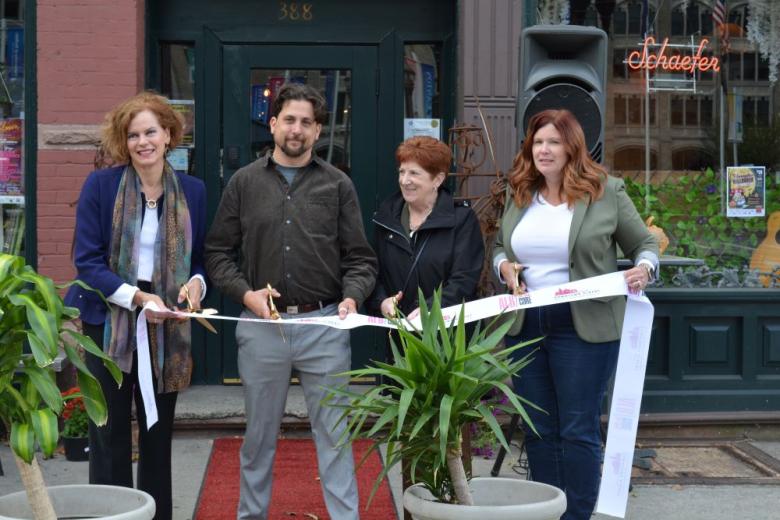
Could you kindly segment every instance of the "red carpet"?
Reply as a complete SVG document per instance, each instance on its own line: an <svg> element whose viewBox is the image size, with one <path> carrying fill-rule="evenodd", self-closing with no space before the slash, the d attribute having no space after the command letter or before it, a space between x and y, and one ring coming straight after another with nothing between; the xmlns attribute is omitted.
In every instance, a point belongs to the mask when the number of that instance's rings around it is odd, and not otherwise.
<svg viewBox="0 0 780 520"><path fill-rule="evenodd" d="M306 439L279 439L273 472L274 480L269 520L331 520L325 506L317 471L316 452L313 441ZM214 442L206 474L197 505L194 520L231 520L236 518L240 485L240 469L239 454L242 438L218 438ZM375 480L382 470L382 463L379 456L375 451L357 471L361 520L393 520L397 518L389 484L386 479L379 487L368 510L366 505ZM358 441L353 444L353 454L357 463L371 445L369 441Z"/></svg>

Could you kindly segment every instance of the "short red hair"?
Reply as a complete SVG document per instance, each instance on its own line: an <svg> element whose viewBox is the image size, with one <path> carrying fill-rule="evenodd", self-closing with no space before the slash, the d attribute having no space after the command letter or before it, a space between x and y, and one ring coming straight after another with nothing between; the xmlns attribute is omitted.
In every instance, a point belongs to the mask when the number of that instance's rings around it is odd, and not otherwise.
<svg viewBox="0 0 780 520"><path fill-rule="evenodd" d="M452 159L452 155L450 149L446 144L439 140L428 136L416 136L403 141L398 147L396 151L396 160L398 165L404 162L415 162L421 166L431 177L435 177L440 172L447 176L449 172Z"/></svg>

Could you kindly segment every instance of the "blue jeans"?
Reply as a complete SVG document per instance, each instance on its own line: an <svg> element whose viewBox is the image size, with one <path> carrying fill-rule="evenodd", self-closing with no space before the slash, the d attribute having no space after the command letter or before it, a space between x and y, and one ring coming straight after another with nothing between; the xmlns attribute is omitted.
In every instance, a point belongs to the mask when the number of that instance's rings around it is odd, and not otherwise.
<svg viewBox="0 0 780 520"><path fill-rule="evenodd" d="M602 441L600 429L601 404L608 382L616 367L619 342L589 343L580 339L575 331L568 302L527 310L523 327L518 336L508 336L505 343L509 346L542 336L544 340L512 353L516 359L523 357L533 348L538 348L533 360L513 379L515 391L547 412L543 413L526 406L527 411L539 435L533 432L528 425L524 425L527 452L532 479L558 487L566 493L567 509L561 520L587 520L591 515L597 499L602 457Z"/></svg>

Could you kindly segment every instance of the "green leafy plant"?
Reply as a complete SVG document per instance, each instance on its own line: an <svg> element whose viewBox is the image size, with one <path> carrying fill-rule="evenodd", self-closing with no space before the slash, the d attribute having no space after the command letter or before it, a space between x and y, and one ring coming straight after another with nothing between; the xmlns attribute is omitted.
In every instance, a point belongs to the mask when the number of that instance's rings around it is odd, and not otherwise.
<svg viewBox="0 0 780 520"><path fill-rule="evenodd" d="M55 518L43 484L43 479L35 458L36 444L47 458L54 453L59 440L58 417L63 411L64 399L56 384L53 363L61 348L77 372L77 378L86 412L97 425L105 424L107 417L106 403L99 382L90 372L80 356L79 347L99 357L117 382L122 380L121 371L90 338L66 327L66 323L79 316L78 309L65 306L58 291L68 286L56 286L50 278L40 275L20 257L0 253L0 417L10 435L10 444L17 461L23 482L36 518Z"/></svg>
<svg viewBox="0 0 780 520"><path fill-rule="evenodd" d="M516 362L510 359L511 352L524 347L525 343L501 350L495 348L509 329L512 319L500 325L493 324L485 330L477 330L467 339L462 308L458 317L445 317L442 312L440 294L438 290L433 297L430 309L420 293L420 308L421 330L413 329L408 321L393 320L398 327L398 341L391 340L392 363L374 361L370 366L343 374L352 377L380 377L384 382L364 394L351 391L345 386L331 391L328 402L344 409L343 419L347 421L344 442L366 437L376 440L373 450L379 449L380 444L387 444L385 466L374 487L374 491L391 468L403 460L409 469L412 482L422 483L439 501L466 504L473 504L461 456L462 431L466 424L483 421L501 445L508 449L506 440L494 413L497 408L507 414L520 414L526 423L532 426L524 406L536 406L514 393L505 382L530 362L531 353ZM336 396L347 397L348 404L335 404L331 399ZM485 399L493 391L507 400ZM374 424L369 428L364 426L374 418Z"/></svg>
<svg viewBox="0 0 780 520"><path fill-rule="evenodd" d="M734 285L730 279L721 283L721 273L745 272L746 281L755 275L748 270L752 253L768 233L766 218L727 218L723 206L719 175L709 167L702 172L686 174L667 178L663 182L646 185L625 177L626 191L644 218L653 215L655 224L662 228L670 239L670 245L665 254L702 259L716 278L707 277L705 286ZM766 177L766 214L780 210L780 188L775 175L768 173ZM661 270L663 284L679 285L682 279L692 283L699 279L694 275L687 277L668 270ZM649 212L645 209L649 201Z"/></svg>
<svg viewBox="0 0 780 520"><path fill-rule="evenodd" d="M62 395L65 401L62 414L63 424L62 437L80 438L87 437L88 433L89 417L86 410L80 389L76 386L62 393Z"/></svg>

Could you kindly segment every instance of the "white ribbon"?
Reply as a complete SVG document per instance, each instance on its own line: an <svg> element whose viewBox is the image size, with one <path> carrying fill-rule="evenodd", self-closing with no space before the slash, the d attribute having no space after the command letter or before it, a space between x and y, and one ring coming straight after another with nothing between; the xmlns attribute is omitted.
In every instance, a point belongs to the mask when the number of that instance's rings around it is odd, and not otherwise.
<svg viewBox="0 0 780 520"><path fill-rule="evenodd" d="M147 310L158 311L158 307L152 302L148 302L141 311L137 319L136 330L137 361L138 381L144 405L144 409L146 420L147 432L158 420L158 415L154 392L148 335L147 320L146 316Z"/></svg>
<svg viewBox="0 0 780 520"><path fill-rule="evenodd" d="M623 518L625 514L642 393L654 311L652 304L645 296L630 293L622 273L616 272L529 292L520 296L507 294L494 296L441 309L446 323L457 319L463 307L465 323L493 317L505 312L554 304L623 295L628 296L613 392L605 457L598 501L597 512ZM311 317L277 320L254 318L241 318L212 314L164 311L158 315L168 318L198 317L214 320L237 321L291 325L317 325L343 329L371 326L395 329L395 325L387 319L353 313L342 319L337 316ZM158 420L154 398L146 322L146 309L159 310L150 301L139 315L137 328L138 364L139 379L149 428ZM419 317L404 323L407 328L420 328L421 323Z"/></svg>
<svg viewBox="0 0 780 520"><path fill-rule="evenodd" d="M645 296L636 296L630 295L627 302L610 409L607 440L596 512L621 518L625 517L644 381L650 343L651 329L654 313L653 306Z"/></svg>
<svg viewBox="0 0 780 520"><path fill-rule="evenodd" d="M504 312L553 304L629 294L622 273L610 273L557 286L544 288L518 296L507 294L494 296L443 308L442 313L446 323L457 319L462 307L464 307L464 319L466 323L496 316ZM159 315L166 318L198 317L209 319L292 325L319 325L342 329L351 329L363 326L374 326L395 329L395 325L388 319L354 313L348 314L344 320L336 316L311 317L276 320L256 318L241 318L214 314L192 313L176 311L165 311ZM419 317L404 323L407 328L418 328L422 325Z"/></svg>

